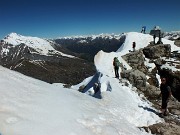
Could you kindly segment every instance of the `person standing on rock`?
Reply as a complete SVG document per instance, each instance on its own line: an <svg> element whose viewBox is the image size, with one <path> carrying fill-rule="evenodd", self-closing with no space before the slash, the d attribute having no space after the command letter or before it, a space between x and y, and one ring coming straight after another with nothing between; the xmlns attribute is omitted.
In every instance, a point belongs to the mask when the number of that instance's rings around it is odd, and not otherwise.
<svg viewBox="0 0 180 135"><path fill-rule="evenodd" d="M153 38L154 39L153 42L155 46L156 42L155 44L156 35L154 33Z"/></svg>
<svg viewBox="0 0 180 135"><path fill-rule="evenodd" d="M145 35L146 31L146 26L143 26L141 32L142 33L144 33Z"/></svg>
<svg viewBox="0 0 180 135"><path fill-rule="evenodd" d="M115 73L115 77L118 78L119 78L119 69L120 63L117 57L114 57L113 65L114 67Z"/></svg>
<svg viewBox="0 0 180 135"><path fill-rule="evenodd" d="M161 79L160 91L161 90L160 96L162 97L162 103L161 107L162 111L161 109L162 113L161 115L163 116L167 116L167 105L169 100L171 96L172 95L170 86L168 86L167 82L167 78L163 77Z"/></svg>

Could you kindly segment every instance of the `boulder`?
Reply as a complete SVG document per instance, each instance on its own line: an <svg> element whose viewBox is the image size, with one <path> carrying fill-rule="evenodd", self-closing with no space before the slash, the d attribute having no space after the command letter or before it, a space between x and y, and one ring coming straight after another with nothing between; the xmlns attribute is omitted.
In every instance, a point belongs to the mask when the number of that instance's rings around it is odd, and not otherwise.
<svg viewBox="0 0 180 135"><path fill-rule="evenodd" d="M170 57L171 51L171 46L168 44L161 44L159 45L150 45L144 48L143 51L144 54L146 58L152 59L156 59L162 57Z"/></svg>
<svg viewBox="0 0 180 135"><path fill-rule="evenodd" d="M137 69L145 73L146 71L147 73L147 68L144 64L145 59L144 61L144 59L142 50L138 50L138 51L133 52L125 55L121 57L134 69Z"/></svg>
<svg viewBox="0 0 180 135"><path fill-rule="evenodd" d="M126 70L121 72L121 77L124 78L128 79L132 85L138 88L146 87L146 83L147 79L145 74L144 73L140 71L135 69L130 69L132 70Z"/></svg>

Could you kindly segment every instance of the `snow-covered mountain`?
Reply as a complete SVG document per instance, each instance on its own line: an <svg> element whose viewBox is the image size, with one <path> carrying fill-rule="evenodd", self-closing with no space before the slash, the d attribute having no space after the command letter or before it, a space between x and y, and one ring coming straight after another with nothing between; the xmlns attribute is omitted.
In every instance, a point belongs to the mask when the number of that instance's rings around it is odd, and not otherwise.
<svg viewBox="0 0 180 135"><path fill-rule="evenodd" d="M165 123L164 119L160 118L155 112L158 112L148 100L142 94L138 94L137 89L127 80L122 78L118 79L114 78L114 69L112 63L114 57L118 57L127 69L131 69L127 61L122 58L125 54L128 54L132 47L132 42L136 42L137 47L136 50L146 47L153 39L153 37L147 34L132 32L125 34L125 43L115 52L106 52L100 51L95 55L94 62L96 69L103 75L96 79L101 83L101 92L102 98L101 100L88 95L93 95L93 87L92 87L85 93L78 92L80 86L90 84L89 86L94 86L91 84L93 76L87 78L79 84L75 85L68 89L64 88L64 84L58 83L49 84L23 75L0 66L0 83L1 87L0 92L0 133L3 135L48 135L50 134L57 135L61 134L66 135L132 135L151 135L139 127L144 127L158 123ZM179 47L175 46L173 42L162 38L163 43L168 43L172 47L172 51L179 50ZM146 65L152 69L155 65L144 58L146 61ZM78 67L83 71L84 66ZM79 77L76 72L73 76ZM69 70L68 65L65 70ZM120 68L120 72L122 72L123 68ZM48 70L43 72L48 73Z"/></svg>
<svg viewBox="0 0 180 135"><path fill-rule="evenodd" d="M94 67L93 64L87 61L85 61L76 57L72 55L73 53L69 51L65 48L60 46L58 51L54 49L55 43L49 40L47 40L35 37L23 36L15 33L11 33L3 39L1 40L0 47L0 64L6 67L20 72L26 75L45 81L51 83L58 82L69 83L73 84L79 82L83 80L86 75L87 78L90 74L91 76L94 71ZM74 76L68 77L72 74L76 74L80 76L82 77L76 78L76 76ZM79 69L79 65L80 67L84 66L86 70L83 70ZM53 77L58 74L61 74L61 76ZM70 70L72 68L71 72L66 69ZM88 73L85 71L89 71Z"/></svg>
<svg viewBox="0 0 180 135"><path fill-rule="evenodd" d="M36 37L31 37L23 36L19 34L15 33L12 33L8 35L4 38L3 42L4 41L6 43L10 44L15 45L15 46L20 44L24 44L35 49L39 52L46 54L47 54L49 50L54 50L54 49L50 44L49 42L43 39Z"/></svg>
<svg viewBox="0 0 180 135"><path fill-rule="evenodd" d="M124 34L117 34L111 33L113 34L101 33L103 34L94 35L90 35L76 36L61 37L55 38L58 39L74 39L72 40L81 39L89 39L94 40L100 38L109 39L113 39L114 38L118 40L120 39L120 37Z"/></svg>
<svg viewBox="0 0 180 135"><path fill-rule="evenodd" d="M154 37L148 34L144 34L135 32L131 32L126 34L126 39L124 43L117 51L117 52L121 52L123 56L124 55L130 52L128 51L131 50L132 52L132 43L135 42L136 42L136 48L137 50L145 47L150 44L150 41L151 43L154 39L152 38ZM174 46L174 41L169 40L164 38L162 38L163 45L164 44L169 44L171 45L171 49L172 51L179 50L179 46L178 48L175 44ZM155 39L156 44L159 39L157 36Z"/></svg>
<svg viewBox="0 0 180 135"><path fill-rule="evenodd" d="M64 37L55 39L52 40L57 44L56 49L60 45L64 47L65 47L71 51L76 53L80 53L84 55L82 57L87 59L93 61L95 55L98 51L102 50L106 52L110 52L115 51L122 45L125 40L125 38L124 34L118 34L120 35L112 34L101 34L97 35L81 36Z"/></svg>
<svg viewBox="0 0 180 135"><path fill-rule="evenodd" d="M69 57L73 57L75 56L68 55L61 52L56 51L52 46L55 44L51 41L45 40L47 39L42 39L37 37L23 36L19 34L15 33L12 33L8 35L3 39L0 41L4 43L2 44L10 44L14 46L21 45L19 44L24 44L29 47L35 49L37 53L44 55L52 54L52 52L57 54L58 52L61 55Z"/></svg>
<svg viewBox="0 0 180 135"><path fill-rule="evenodd" d="M173 40L180 39L180 31L174 31L170 32L165 32L164 34L164 38L167 39Z"/></svg>

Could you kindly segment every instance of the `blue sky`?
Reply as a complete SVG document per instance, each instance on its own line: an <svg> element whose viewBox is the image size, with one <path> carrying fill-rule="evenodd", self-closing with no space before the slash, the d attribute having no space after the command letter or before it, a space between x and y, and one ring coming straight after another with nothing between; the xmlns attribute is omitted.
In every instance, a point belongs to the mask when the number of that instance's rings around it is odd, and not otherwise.
<svg viewBox="0 0 180 135"><path fill-rule="evenodd" d="M146 25L148 33L155 25L159 26L165 31L175 31L180 30L180 10L179 6L180 4L180 0L172 0L170 1L158 0L96 0L0 0L0 39L4 38L8 34L12 32L27 36L33 36L45 38L52 38L68 36L77 35L86 35L106 33L112 33L119 34L123 32L127 32L134 31L140 32L142 26Z"/></svg>

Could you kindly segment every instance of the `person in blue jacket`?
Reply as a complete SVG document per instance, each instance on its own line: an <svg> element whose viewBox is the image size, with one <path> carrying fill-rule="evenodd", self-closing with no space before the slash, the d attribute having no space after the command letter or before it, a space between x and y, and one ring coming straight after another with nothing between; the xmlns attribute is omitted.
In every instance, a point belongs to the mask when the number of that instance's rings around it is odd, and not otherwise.
<svg viewBox="0 0 180 135"><path fill-rule="evenodd" d="M145 35L146 31L146 26L143 26L141 32L142 33L144 33Z"/></svg>

